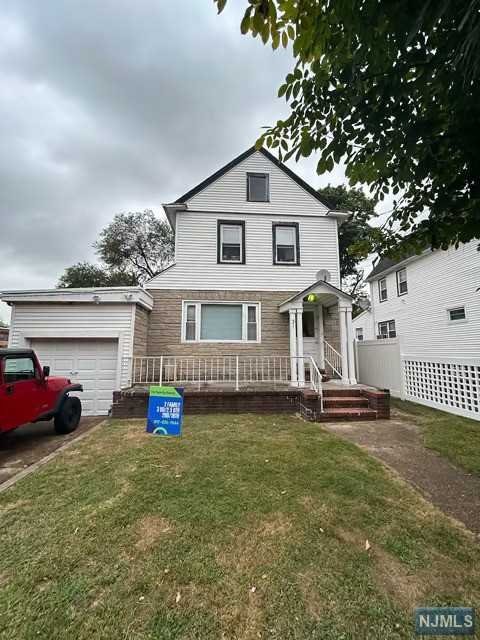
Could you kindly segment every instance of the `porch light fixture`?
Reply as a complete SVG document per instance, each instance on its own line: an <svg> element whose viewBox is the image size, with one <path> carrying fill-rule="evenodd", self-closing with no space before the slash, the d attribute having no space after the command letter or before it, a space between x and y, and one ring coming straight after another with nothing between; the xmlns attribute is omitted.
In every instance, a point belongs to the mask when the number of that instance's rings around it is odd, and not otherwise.
<svg viewBox="0 0 480 640"><path fill-rule="evenodd" d="M313 293L309 294L308 293L307 300L308 302L312 303L317 302L318 299L317 294Z"/></svg>

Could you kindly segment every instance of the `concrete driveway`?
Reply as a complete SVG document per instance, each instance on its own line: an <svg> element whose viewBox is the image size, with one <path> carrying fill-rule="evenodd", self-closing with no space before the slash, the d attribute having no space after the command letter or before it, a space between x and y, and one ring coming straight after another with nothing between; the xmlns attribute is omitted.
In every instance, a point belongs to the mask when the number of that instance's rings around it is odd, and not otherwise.
<svg viewBox="0 0 480 640"><path fill-rule="evenodd" d="M53 421L25 425L5 434L0 434L0 484L24 469L35 463L67 442L74 439L103 420L105 416L87 417L82 418L79 426L75 432L67 435L57 435L54 430Z"/></svg>

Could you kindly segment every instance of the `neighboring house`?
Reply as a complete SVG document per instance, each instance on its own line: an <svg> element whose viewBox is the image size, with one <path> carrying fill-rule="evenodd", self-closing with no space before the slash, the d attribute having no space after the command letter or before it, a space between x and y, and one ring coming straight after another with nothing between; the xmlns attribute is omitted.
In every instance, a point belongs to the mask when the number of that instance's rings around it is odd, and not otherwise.
<svg viewBox="0 0 480 640"><path fill-rule="evenodd" d="M3 348L7 347L9 338L9 328L4 327L0 327L0 348Z"/></svg>
<svg viewBox="0 0 480 640"><path fill-rule="evenodd" d="M381 259L374 267L367 279L370 285L370 295L372 308L371 325L376 338L400 337L404 353L428 357L480 358L480 254L477 250L479 241L475 240L456 248L434 251L428 250L419 255L411 255L401 260Z"/></svg>
<svg viewBox="0 0 480 640"><path fill-rule="evenodd" d="M80 381L86 380L91 402L88 412L105 413L112 390L126 387L133 380L148 376L149 357L169 357L169 371L178 374L178 367L191 362L191 376L208 375L208 359L236 356L249 357L249 367L256 366L255 380L262 380L268 366L282 374L280 358L289 363L289 382L302 387L309 375L309 358L345 383L355 383L351 297L340 289L338 227L349 213L331 210L313 189L266 150L251 148L163 209L175 233L175 262L141 288L4 292L0 297L12 306L10 346L32 346L54 373L67 372Z"/></svg>
<svg viewBox="0 0 480 640"><path fill-rule="evenodd" d="M373 323L372 316L372 312L370 307L362 312L353 319L353 323L354 339L361 341L366 340L370 340L374 338Z"/></svg>
<svg viewBox="0 0 480 640"><path fill-rule="evenodd" d="M386 360L386 354L397 344L401 363L398 367L401 375L398 379L399 393L411 399L473 417L480 417L480 255L477 249L479 241L475 240L455 248L433 251L429 249L418 255L410 255L398 260L382 259L376 264L367 279L370 285L371 311L369 318L372 335L377 341L385 343L385 349L375 349L377 361ZM374 378L365 379L367 368L363 369L360 358L361 382L374 384ZM361 353L368 354L368 345L362 344ZM380 379L389 373L382 369Z"/></svg>

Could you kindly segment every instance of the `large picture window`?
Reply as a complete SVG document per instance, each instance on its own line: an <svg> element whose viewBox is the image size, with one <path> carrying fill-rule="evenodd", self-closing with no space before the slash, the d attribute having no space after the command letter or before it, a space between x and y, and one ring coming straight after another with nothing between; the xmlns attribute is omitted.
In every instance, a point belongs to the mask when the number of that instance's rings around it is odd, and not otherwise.
<svg viewBox="0 0 480 640"><path fill-rule="evenodd" d="M217 262L228 264L245 264L245 225L244 221L231 221L219 220L217 224Z"/></svg>
<svg viewBox="0 0 480 640"><path fill-rule="evenodd" d="M299 228L298 223L274 223L272 228L273 244L273 263L276 265L300 265L299 233Z"/></svg>
<svg viewBox="0 0 480 640"><path fill-rule="evenodd" d="M260 342L260 304L254 303L234 302L230 303L204 302L184 302L183 313L182 340L186 342Z"/></svg>

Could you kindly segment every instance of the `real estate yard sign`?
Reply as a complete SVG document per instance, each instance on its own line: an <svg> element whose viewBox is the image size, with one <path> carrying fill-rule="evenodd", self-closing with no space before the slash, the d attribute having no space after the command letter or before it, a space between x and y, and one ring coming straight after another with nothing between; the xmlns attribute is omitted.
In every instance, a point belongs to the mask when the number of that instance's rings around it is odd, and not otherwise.
<svg viewBox="0 0 480 640"><path fill-rule="evenodd" d="M146 431L155 435L176 436L181 436L181 427L183 415L183 388L178 388L162 386L151 386L150 391Z"/></svg>

